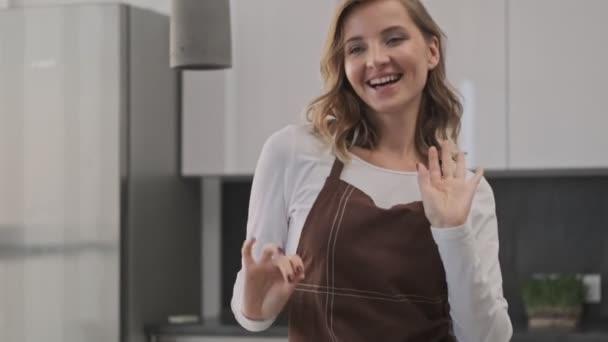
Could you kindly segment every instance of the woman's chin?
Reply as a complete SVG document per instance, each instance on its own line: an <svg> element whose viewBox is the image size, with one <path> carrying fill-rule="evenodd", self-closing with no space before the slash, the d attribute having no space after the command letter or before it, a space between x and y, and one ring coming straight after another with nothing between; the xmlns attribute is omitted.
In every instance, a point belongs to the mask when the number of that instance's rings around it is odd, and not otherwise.
<svg viewBox="0 0 608 342"><path fill-rule="evenodd" d="M388 114L398 113L402 113L405 111L406 107L403 103L377 103L370 107L377 113Z"/></svg>
<svg viewBox="0 0 608 342"><path fill-rule="evenodd" d="M374 101L368 104L370 108L372 108L374 112L378 113L389 114L400 114L407 113L410 106L414 105L414 99L409 98L406 96L396 96L392 98L383 99L382 101Z"/></svg>

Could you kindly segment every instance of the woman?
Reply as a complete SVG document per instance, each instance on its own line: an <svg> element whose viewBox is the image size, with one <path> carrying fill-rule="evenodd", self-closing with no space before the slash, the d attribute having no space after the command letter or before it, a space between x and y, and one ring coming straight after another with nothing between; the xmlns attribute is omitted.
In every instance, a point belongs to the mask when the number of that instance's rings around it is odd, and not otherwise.
<svg viewBox="0 0 608 342"><path fill-rule="evenodd" d="M289 341L479 341L498 342L510 340L512 329L502 289L502 281L498 255L498 234L492 190L478 169L474 174L466 171L463 153L454 149L462 109L457 97L447 84L442 49L442 32L418 0L346 0L339 7L328 35L322 63L326 92L309 106L311 125L287 127L269 137L258 161L252 188L246 240L242 250L243 269L238 273L231 306L239 323L248 330L259 331L268 328L285 307L289 313Z"/></svg>

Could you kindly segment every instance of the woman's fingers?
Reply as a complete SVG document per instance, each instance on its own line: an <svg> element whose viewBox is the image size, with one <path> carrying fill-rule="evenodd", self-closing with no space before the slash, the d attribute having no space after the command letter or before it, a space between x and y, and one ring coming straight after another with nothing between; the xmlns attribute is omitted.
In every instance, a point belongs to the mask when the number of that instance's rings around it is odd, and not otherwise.
<svg viewBox="0 0 608 342"><path fill-rule="evenodd" d="M272 243L269 243L264 246L264 248L262 252L262 256L260 260L261 263L266 263L272 260L272 259L280 254L280 250L278 246Z"/></svg>
<svg viewBox="0 0 608 342"><path fill-rule="evenodd" d="M469 181L472 187L472 188L474 192L477 188L483 176L484 172L483 168L477 168L473 176Z"/></svg>
<svg viewBox="0 0 608 342"><path fill-rule="evenodd" d="M286 256L282 249L273 243L267 243L264 248L259 263L262 264L272 263L279 269L284 280L289 283L293 283L301 281L304 277L304 267L302 259L298 255ZM249 239L244 242L242 249L242 255L245 268L255 264L252 254L252 250L256 239Z"/></svg>
<svg viewBox="0 0 608 342"><path fill-rule="evenodd" d="M441 161L442 161L441 165L442 173L444 178L453 178L455 171L455 166L454 162L452 158L452 150L450 144L448 140L444 140L441 144L441 154L442 156Z"/></svg>
<svg viewBox="0 0 608 342"><path fill-rule="evenodd" d="M296 280L300 280L304 279L305 275L304 274L304 267L303 263L301 259L298 255L294 255L289 257L290 262L292 267L295 271Z"/></svg>
<svg viewBox="0 0 608 342"><path fill-rule="evenodd" d="M246 267L254 263L254 261L252 255L252 249L255 242L255 238L251 238L253 239L248 239L244 241L241 252L242 256L243 263Z"/></svg>
<svg viewBox="0 0 608 342"><path fill-rule="evenodd" d="M274 259L275 266L276 265L279 269L283 277L286 282L291 283L295 280L295 271L292 266L289 257L284 256L280 256Z"/></svg>
<svg viewBox="0 0 608 342"><path fill-rule="evenodd" d="M274 260L275 265L278 267L285 281L291 284L296 283L304 279L304 268L303 263L300 257L296 255L289 256L281 255Z"/></svg>
<svg viewBox="0 0 608 342"><path fill-rule="evenodd" d="M466 175L466 171L464 153L462 152L458 152L457 157L456 163L455 178L460 179L464 179Z"/></svg>
<svg viewBox="0 0 608 342"><path fill-rule="evenodd" d="M429 149L428 155L429 161L429 168L431 183L434 184L438 184L441 180L441 170L439 165L438 152L436 147L432 146Z"/></svg>
<svg viewBox="0 0 608 342"><path fill-rule="evenodd" d="M418 185L419 183L420 192L423 193L427 191L430 188L431 184L430 175L428 169L422 163L418 163L417 165Z"/></svg>

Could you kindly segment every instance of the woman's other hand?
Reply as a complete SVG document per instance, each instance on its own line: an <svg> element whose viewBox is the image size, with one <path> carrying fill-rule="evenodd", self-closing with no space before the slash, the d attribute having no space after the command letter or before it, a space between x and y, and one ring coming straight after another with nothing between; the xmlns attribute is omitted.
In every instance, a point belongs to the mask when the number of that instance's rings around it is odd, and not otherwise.
<svg viewBox="0 0 608 342"><path fill-rule="evenodd" d="M483 169L477 169L472 179L466 180L466 174L464 154L459 151L455 162L452 157L452 151L449 143L445 141L441 145L442 162L440 167L437 148L431 147L428 153L428 169L422 164L418 163L418 181L425 213L432 226L438 228L462 226L466 221L470 211L473 198L477 187L483 175Z"/></svg>
<svg viewBox="0 0 608 342"><path fill-rule="evenodd" d="M286 256L276 244L266 244L259 261L253 260L252 251L256 239L249 239L244 242L242 249L242 256L244 276L244 291L242 313L250 319L259 320L266 320L277 316L286 304L298 283L304 279L304 270L303 263L300 257L296 255Z"/></svg>

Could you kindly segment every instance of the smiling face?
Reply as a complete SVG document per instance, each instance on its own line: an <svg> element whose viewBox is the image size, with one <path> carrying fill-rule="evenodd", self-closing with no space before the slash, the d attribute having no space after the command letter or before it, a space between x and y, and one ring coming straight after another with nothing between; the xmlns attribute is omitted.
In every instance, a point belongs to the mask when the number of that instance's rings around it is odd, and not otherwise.
<svg viewBox="0 0 608 342"><path fill-rule="evenodd" d="M425 37L411 18L403 4L398 0L377 0L358 5L344 20L344 65L346 77L355 92L374 112L390 114L403 113L412 108L418 109L429 71L439 63L440 56L438 42L435 37Z"/></svg>

